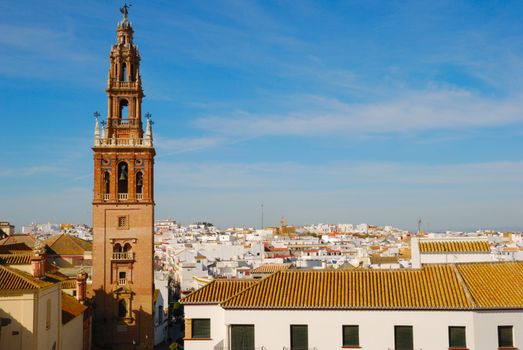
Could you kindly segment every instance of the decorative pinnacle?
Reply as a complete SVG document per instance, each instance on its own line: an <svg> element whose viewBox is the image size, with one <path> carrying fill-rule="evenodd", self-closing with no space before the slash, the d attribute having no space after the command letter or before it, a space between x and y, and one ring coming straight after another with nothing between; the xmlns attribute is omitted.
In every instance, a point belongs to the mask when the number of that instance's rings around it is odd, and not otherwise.
<svg viewBox="0 0 523 350"><path fill-rule="evenodd" d="M95 133L95 139L98 139L100 135L99 126L98 118L100 115L98 111L96 111L95 113L94 111L95 123L95 130L94 135Z"/></svg>

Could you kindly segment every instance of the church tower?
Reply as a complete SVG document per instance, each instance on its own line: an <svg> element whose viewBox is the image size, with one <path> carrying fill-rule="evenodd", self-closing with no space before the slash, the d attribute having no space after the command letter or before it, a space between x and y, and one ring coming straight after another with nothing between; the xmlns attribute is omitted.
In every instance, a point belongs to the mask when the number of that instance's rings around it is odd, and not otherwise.
<svg viewBox="0 0 523 350"><path fill-rule="evenodd" d="M108 107L106 122L98 122L99 113L95 113L94 158L93 238L93 267L92 271L94 299L94 341L100 348L123 349L153 349L154 337L153 308L153 240L154 220L153 169L155 152L153 141L150 116L146 115L146 126L144 132L141 106L143 95L140 74L140 57L137 47L133 42L133 28L127 17L129 8L125 5L121 10L123 17L116 29L117 43L112 46L109 58L110 64L107 83Z"/></svg>

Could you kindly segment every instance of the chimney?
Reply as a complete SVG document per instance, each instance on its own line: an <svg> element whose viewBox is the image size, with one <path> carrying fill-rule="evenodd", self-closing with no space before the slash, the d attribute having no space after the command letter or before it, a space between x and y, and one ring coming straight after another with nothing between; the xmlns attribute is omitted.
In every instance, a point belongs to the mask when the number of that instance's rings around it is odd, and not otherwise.
<svg viewBox="0 0 523 350"><path fill-rule="evenodd" d="M34 247L33 252L33 256L31 257L32 269L33 276L37 278L43 278L45 275L45 264L46 258L44 246L40 241L37 241Z"/></svg>
<svg viewBox="0 0 523 350"><path fill-rule="evenodd" d="M82 303L85 301L86 297L86 281L88 277L88 274L83 270L82 270L77 274L76 279L76 297L78 301L78 302Z"/></svg>

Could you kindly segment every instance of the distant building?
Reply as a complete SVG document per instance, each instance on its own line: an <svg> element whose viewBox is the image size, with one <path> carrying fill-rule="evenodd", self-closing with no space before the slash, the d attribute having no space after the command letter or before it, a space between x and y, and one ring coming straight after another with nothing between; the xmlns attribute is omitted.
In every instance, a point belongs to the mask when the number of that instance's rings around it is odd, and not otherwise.
<svg viewBox="0 0 523 350"><path fill-rule="evenodd" d="M76 276L80 269L87 271L90 276L92 263L92 242L81 239L66 233L61 233L50 238L44 241L46 245L46 252L48 261L61 269L61 271L69 276Z"/></svg>
<svg viewBox="0 0 523 350"><path fill-rule="evenodd" d="M0 239L4 238L7 236L13 235L15 232L15 226L6 221L0 221Z"/></svg>

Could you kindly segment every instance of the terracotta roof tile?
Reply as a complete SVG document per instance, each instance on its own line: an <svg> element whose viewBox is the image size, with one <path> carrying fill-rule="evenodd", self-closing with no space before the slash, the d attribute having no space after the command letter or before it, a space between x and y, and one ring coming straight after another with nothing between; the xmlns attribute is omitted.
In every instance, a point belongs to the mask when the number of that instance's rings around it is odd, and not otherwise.
<svg viewBox="0 0 523 350"><path fill-rule="evenodd" d="M24 243L32 249L35 245L37 239L33 236L30 234L14 234L16 235L11 235L5 238L0 240L0 245L9 245L19 243Z"/></svg>
<svg viewBox="0 0 523 350"><path fill-rule="evenodd" d="M456 266L461 275L477 307L484 308L523 308L523 278L523 262L508 262L504 263L481 263L461 264Z"/></svg>
<svg viewBox="0 0 523 350"><path fill-rule="evenodd" d="M87 251L92 251L92 243L68 234L63 233L52 237L43 242L48 246L48 254L61 255L83 255Z"/></svg>
<svg viewBox="0 0 523 350"><path fill-rule="evenodd" d="M15 243L2 245L0 247L0 254L25 254L32 251L32 248L27 245L26 243L20 242L19 243Z"/></svg>
<svg viewBox="0 0 523 350"><path fill-rule="evenodd" d="M286 270L290 268L290 264L264 264L266 265L261 265L253 270L252 272L255 273L273 273L279 271Z"/></svg>
<svg viewBox="0 0 523 350"><path fill-rule="evenodd" d="M62 325L67 323L79 315L87 309L87 307L79 302L73 297L65 293L62 293Z"/></svg>
<svg viewBox="0 0 523 350"><path fill-rule="evenodd" d="M76 289L76 279L66 279L68 280L64 280L60 283L62 283L62 289Z"/></svg>
<svg viewBox="0 0 523 350"><path fill-rule="evenodd" d="M382 270L361 269L353 270L295 270L281 271L271 275L222 303L223 308L296 308L300 309L309 308L324 309L328 308L351 309L466 309L472 307L472 303L467 297L464 287L459 281L453 265L426 265L422 269Z"/></svg>
<svg viewBox="0 0 523 350"><path fill-rule="evenodd" d="M490 244L486 241L483 240L479 241L470 241L451 240L447 241L420 241L419 244L420 252L425 253L457 252L490 253Z"/></svg>
<svg viewBox="0 0 523 350"><path fill-rule="evenodd" d="M12 290L35 289L50 286L53 284L44 280L36 279L31 275L25 272L5 266L0 265L0 291Z"/></svg>
<svg viewBox="0 0 523 350"><path fill-rule="evenodd" d="M0 254L0 265L30 265L31 263L31 258L32 254Z"/></svg>
<svg viewBox="0 0 523 350"><path fill-rule="evenodd" d="M258 281L246 279L232 280L222 280L218 279L211 282L205 286L188 295L187 297L181 299L180 302L184 304L217 304L227 299L253 285L257 283Z"/></svg>

